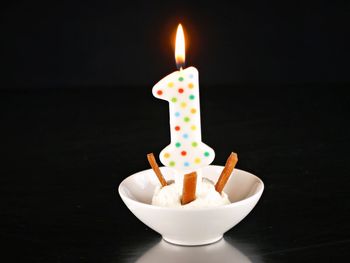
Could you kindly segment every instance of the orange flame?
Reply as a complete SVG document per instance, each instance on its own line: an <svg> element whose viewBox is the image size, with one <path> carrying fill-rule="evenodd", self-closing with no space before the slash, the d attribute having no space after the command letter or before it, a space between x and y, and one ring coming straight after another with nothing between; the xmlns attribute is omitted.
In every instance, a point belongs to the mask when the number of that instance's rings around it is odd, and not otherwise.
<svg viewBox="0 0 350 263"><path fill-rule="evenodd" d="M179 24L177 30L176 36L175 53L175 58L176 64L179 69L181 69L184 67L185 63L185 41L184 32L181 24Z"/></svg>

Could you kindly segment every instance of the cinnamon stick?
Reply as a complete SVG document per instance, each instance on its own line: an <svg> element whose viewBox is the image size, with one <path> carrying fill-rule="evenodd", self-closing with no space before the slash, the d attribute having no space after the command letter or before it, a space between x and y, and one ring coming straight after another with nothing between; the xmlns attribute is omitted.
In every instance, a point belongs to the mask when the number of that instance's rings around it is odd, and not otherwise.
<svg viewBox="0 0 350 263"><path fill-rule="evenodd" d="M156 175L160 182L162 186L163 187L167 185L167 183L162 174L157 163L153 154L154 153L150 153L146 155L149 163Z"/></svg>
<svg viewBox="0 0 350 263"><path fill-rule="evenodd" d="M236 153L232 152L228 158L226 162L225 166L215 186L216 191L220 193L221 193L229 178L234 168L238 161L238 157Z"/></svg>
<svg viewBox="0 0 350 263"><path fill-rule="evenodd" d="M183 191L181 200L181 204L184 205L193 201L196 197L196 191L197 177L197 173L195 172L191 172L193 173L186 174L184 175L183 186Z"/></svg>

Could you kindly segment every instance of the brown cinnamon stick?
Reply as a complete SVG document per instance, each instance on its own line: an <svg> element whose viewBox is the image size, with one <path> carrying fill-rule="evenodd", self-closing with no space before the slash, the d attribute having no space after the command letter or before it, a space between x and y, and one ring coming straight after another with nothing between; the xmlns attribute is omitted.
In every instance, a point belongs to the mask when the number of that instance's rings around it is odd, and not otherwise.
<svg viewBox="0 0 350 263"><path fill-rule="evenodd" d="M193 173L186 174L184 175L183 186L183 190L181 202L183 206L184 205L193 201L196 197L196 191L197 177L197 173L195 172L191 172Z"/></svg>
<svg viewBox="0 0 350 263"><path fill-rule="evenodd" d="M227 160L224 168L215 186L216 191L220 193L221 193L229 178L234 168L238 161L238 157L236 153L232 152Z"/></svg>
<svg viewBox="0 0 350 263"><path fill-rule="evenodd" d="M150 153L146 155L149 163L156 175L160 182L162 186L163 187L167 185L167 183L162 174L157 163L153 154L154 153Z"/></svg>

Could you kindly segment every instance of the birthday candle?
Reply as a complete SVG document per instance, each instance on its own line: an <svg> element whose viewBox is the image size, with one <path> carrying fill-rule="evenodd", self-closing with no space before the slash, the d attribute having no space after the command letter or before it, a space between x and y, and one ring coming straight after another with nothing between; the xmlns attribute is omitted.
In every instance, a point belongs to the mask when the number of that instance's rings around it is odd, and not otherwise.
<svg viewBox="0 0 350 263"><path fill-rule="evenodd" d="M160 156L160 160L165 166L172 167L180 171L196 170L201 167L209 165L213 160L215 156L214 150L202 142L201 131L199 89L198 72L196 68L192 67L188 67L174 72L160 80L153 88L152 92L155 97L169 102L170 120L170 126L171 140L170 144L161 151ZM176 44L178 47L179 31L181 35L182 28L179 25ZM183 57L180 58L184 60L184 37L180 37L183 41L179 44L183 46Z"/></svg>

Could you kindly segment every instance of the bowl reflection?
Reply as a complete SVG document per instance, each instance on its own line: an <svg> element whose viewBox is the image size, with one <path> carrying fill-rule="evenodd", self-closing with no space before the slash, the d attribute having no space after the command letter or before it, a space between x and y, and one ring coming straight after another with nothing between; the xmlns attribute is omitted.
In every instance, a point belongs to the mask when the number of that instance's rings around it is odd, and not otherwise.
<svg viewBox="0 0 350 263"><path fill-rule="evenodd" d="M236 248L224 239L222 239L215 243L209 245L201 246L179 246L168 243L166 241L162 240L157 244L146 252L135 261L138 263L156 263L160 262L175 263L207 263L218 262L222 263L229 262L236 262L245 263L252 262L249 258Z"/></svg>

